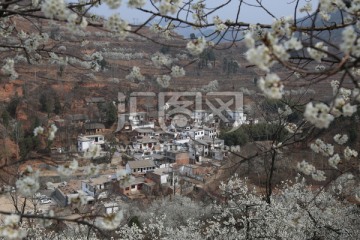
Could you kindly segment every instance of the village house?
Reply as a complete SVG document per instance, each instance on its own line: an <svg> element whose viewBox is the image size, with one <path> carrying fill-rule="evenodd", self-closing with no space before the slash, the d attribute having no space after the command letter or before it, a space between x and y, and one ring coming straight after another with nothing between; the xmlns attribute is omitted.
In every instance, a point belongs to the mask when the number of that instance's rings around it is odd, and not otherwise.
<svg viewBox="0 0 360 240"><path fill-rule="evenodd" d="M82 127L83 125L84 124L89 121L89 119L88 115L84 114L70 114L66 116L66 119L68 122L76 127Z"/></svg>
<svg viewBox="0 0 360 240"><path fill-rule="evenodd" d="M187 133L188 136L193 139L202 139L205 135L205 131L203 129L193 128L195 129L188 130Z"/></svg>
<svg viewBox="0 0 360 240"><path fill-rule="evenodd" d="M175 150L166 150L165 153L165 160L169 163L175 163L180 165L189 164L189 153L186 151L179 150L181 151Z"/></svg>
<svg viewBox="0 0 360 240"><path fill-rule="evenodd" d="M142 190L143 185L145 182L145 181L144 177L133 177L129 178L123 179L119 181L119 184L116 184L115 190L119 193L127 196L139 193L140 190Z"/></svg>
<svg viewBox="0 0 360 240"><path fill-rule="evenodd" d="M150 137L154 136L154 130L150 128L138 128L133 130L137 133L137 136L148 137Z"/></svg>
<svg viewBox="0 0 360 240"><path fill-rule="evenodd" d="M204 136L206 137L213 138L217 137L217 132L215 128L211 128L204 126L203 128L204 132Z"/></svg>
<svg viewBox="0 0 360 240"><path fill-rule="evenodd" d="M91 147L89 146L93 144L97 145L101 145L105 144L105 140L103 135L79 135L77 141L77 146L78 152L85 152Z"/></svg>
<svg viewBox="0 0 360 240"><path fill-rule="evenodd" d="M133 147L135 151L149 151L154 149L157 144L158 146L158 140L151 138L147 137L143 137L145 138L138 139L132 143Z"/></svg>
<svg viewBox="0 0 360 240"><path fill-rule="evenodd" d="M94 197L89 195L88 195L81 190L80 189L80 184L79 180L69 180L71 181L67 182L54 183L54 191L51 195L61 207L64 207L70 205L74 202L74 199L78 199L80 195L80 194L85 196L87 203L90 204L94 202Z"/></svg>
<svg viewBox="0 0 360 240"><path fill-rule="evenodd" d="M101 123L87 123L84 125L85 133L86 134L90 135L93 134L98 134L103 133L105 129L105 125Z"/></svg>
<svg viewBox="0 0 360 240"><path fill-rule="evenodd" d="M94 197L98 196L100 193L110 189L112 185L113 181L112 176L105 175L101 175L101 176L87 180L82 180L81 183L81 190L85 192L87 194Z"/></svg>
<svg viewBox="0 0 360 240"><path fill-rule="evenodd" d="M168 183L169 172L167 168L159 168L152 171L147 171L146 174L146 178L150 179L150 180L159 185L165 184Z"/></svg>
<svg viewBox="0 0 360 240"><path fill-rule="evenodd" d="M126 165L126 171L128 174L141 173L145 173L150 170L154 170L156 168L155 164L153 160L139 160L137 161L128 161L128 163Z"/></svg>

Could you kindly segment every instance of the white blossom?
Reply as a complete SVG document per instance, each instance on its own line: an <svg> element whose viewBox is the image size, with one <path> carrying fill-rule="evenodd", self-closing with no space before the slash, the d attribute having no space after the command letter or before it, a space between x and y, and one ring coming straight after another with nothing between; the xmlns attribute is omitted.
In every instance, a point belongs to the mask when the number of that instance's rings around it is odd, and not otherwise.
<svg viewBox="0 0 360 240"><path fill-rule="evenodd" d="M207 45L207 43L204 37L199 37L198 39L188 42L186 47L189 52L193 55L199 55L203 52Z"/></svg>
<svg viewBox="0 0 360 240"><path fill-rule="evenodd" d="M26 237L27 235L27 233L25 229L20 228L19 223L20 225L20 216L16 214L6 215L3 226L0 226L0 237L4 237L6 239L22 239Z"/></svg>
<svg viewBox="0 0 360 240"><path fill-rule="evenodd" d="M40 135L44 133L44 128L40 126L39 126L35 128L33 132L34 134L34 136L36 136Z"/></svg>
<svg viewBox="0 0 360 240"><path fill-rule="evenodd" d="M326 52L328 49L328 47L324 45L324 42L319 42L315 44L315 48L318 48L316 49L308 47L307 50L311 58L312 58L316 61L320 63L322 59L323 58L327 57L327 53ZM317 50L318 49L320 50ZM320 51L321 50L323 51Z"/></svg>
<svg viewBox="0 0 360 240"><path fill-rule="evenodd" d="M121 4L121 0L103 0L109 7L111 9L115 9L119 8Z"/></svg>
<svg viewBox="0 0 360 240"><path fill-rule="evenodd" d="M299 9L300 12L304 12L311 13L312 11L312 6L311 2L307 2L306 5L305 5Z"/></svg>
<svg viewBox="0 0 360 240"><path fill-rule="evenodd" d="M306 175L310 175L316 172L316 167L311 164L310 164L304 160L302 162L297 164L297 168L298 170Z"/></svg>
<svg viewBox="0 0 360 240"><path fill-rule="evenodd" d="M265 79L261 77L259 81L258 82L258 86L262 91L265 95L267 97L273 99L281 99L283 94L283 84L282 84L278 75L274 73L270 73L266 75Z"/></svg>
<svg viewBox="0 0 360 240"><path fill-rule="evenodd" d="M342 32L342 40L340 44L340 49L345 53L350 53L353 47L357 37L357 33L355 32L353 27L351 26L347 26Z"/></svg>
<svg viewBox="0 0 360 240"><path fill-rule="evenodd" d="M330 124L334 119L334 116L333 116L329 113L330 109L326 104L322 103L316 103L314 106L312 102L309 102L306 106L304 114L305 119L313 124L318 128L328 128Z"/></svg>
<svg viewBox="0 0 360 240"><path fill-rule="evenodd" d="M69 11L66 7L66 2L63 0L44 0L41 5L41 10L44 14L47 17L53 19L53 18L57 18L61 20L67 19L68 15L69 15Z"/></svg>
<svg viewBox="0 0 360 240"><path fill-rule="evenodd" d="M52 141L53 139L54 141L55 135L58 129L55 124L53 124L50 126L48 140Z"/></svg>
<svg viewBox="0 0 360 240"><path fill-rule="evenodd" d="M62 165L58 166L57 171L60 175L65 176L69 176L75 173L75 172L78 168L78 164L77 160L73 159L73 161L64 165Z"/></svg>
<svg viewBox="0 0 360 240"><path fill-rule="evenodd" d="M27 166L26 170L24 171L22 175L16 182L16 187L17 191L25 197L31 197L38 191L40 187L39 180L39 170L35 171L30 167L32 166Z"/></svg>
<svg viewBox="0 0 360 240"><path fill-rule="evenodd" d="M312 178L316 181L325 181L326 179L325 172L320 170L316 170L315 172L311 174Z"/></svg>
<svg viewBox="0 0 360 240"><path fill-rule="evenodd" d="M113 230L119 227L120 224L124 217L122 211L118 211L117 213L108 214L108 215L101 217L96 218L95 223L96 226L102 229L107 230Z"/></svg>
<svg viewBox="0 0 360 240"><path fill-rule="evenodd" d="M344 149L344 150L343 154L346 160L350 160L352 157L356 157L358 156L358 152L357 151L352 149L348 146Z"/></svg>
<svg viewBox="0 0 360 240"><path fill-rule="evenodd" d="M329 165L332 167L337 169L337 165L339 164L341 160L339 154L334 154L333 156L328 159Z"/></svg>
<svg viewBox="0 0 360 240"><path fill-rule="evenodd" d="M166 88L170 86L170 82L171 78L169 75L160 75L162 76L158 76L156 79L157 82L161 87Z"/></svg>
<svg viewBox="0 0 360 240"><path fill-rule="evenodd" d="M181 67L177 66L173 66L171 69L171 73L172 77L176 78L185 76L185 70Z"/></svg>
<svg viewBox="0 0 360 240"><path fill-rule="evenodd" d="M131 28L126 21L120 18L119 14L114 14L110 16L106 22L105 21L104 27L112 32L117 36L120 38L125 38L128 34L128 33L131 29Z"/></svg>
<svg viewBox="0 0 360 240"><path fill-rule="evenodd" d="M140 81L144 81L145 79L145 77L141 74L140 69L139 67L135 66L132 69L132 70L129 75L126 76L126 79L133 81L138 80Z"/></svg>
<svg viewBox="0 0 360 240"><path fill-rule="evenodd" d="M3 74L7 75L13 80L18 78L18 73L15 71L14 66L14 60L9 58L5 60L6 62L1 69L1 70L3 73Z"/></svg>
<svg viewBox="0 0 360 240"><path fill-rule="evenodd" d="M320 139L316 139L314 144L313 142L310 146L310 148L316 153L320 153L324 156L330 156L334 154L334 146L331 144L327 144Z"/></svg>
<svg viewBox="0 0 360 240"><path fill-rule="evenodd" d="M139 8L143 7L146 3L146 0L128 0L128 7L133 8Z"/></svg>
<svg viewBox="0 0 360 240"><path fill-rule="evenodd" d="M334 139L335 142L341 145L345 144L348 140L348 136L346 134L340 135L342 134L336 134L333 139Z"/></svg>
<svg viewBox="0 0 360 240"><path fill-rule="evenodd" d="M151 57L151 59L154 65L158 68L165 66L169 67L172 63L173 61L170 57L158 52Z"/></svg>

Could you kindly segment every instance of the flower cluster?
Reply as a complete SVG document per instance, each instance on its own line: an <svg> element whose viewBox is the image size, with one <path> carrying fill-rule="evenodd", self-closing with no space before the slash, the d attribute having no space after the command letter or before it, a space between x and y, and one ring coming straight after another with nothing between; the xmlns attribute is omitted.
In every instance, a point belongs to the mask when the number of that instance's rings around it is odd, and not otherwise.
<svg viewBox="0 0 360 240"><path fill-rule="evenodd" d="M246 58L250 63L254 64L262 70L269 72L270 71L270 67L275 63L272 59L270 55L271 52L270 51L268 47L264 45L259 45L258 47L254 47L249 49L246 53Z"/></svg>
<svg viewBox="0 0 360 240"><path fill-rule="evenodd" d="M328 159L328 162L330 166L336 169L337 169L337 165L339 164L341 160L339 154L337 154L339 153L335 154Z"/></svg>
<svg viewBox="0 0 360 240"><path fill-rule="evenodd" d="M34 134L34 136L36 136L40 135L44 133L44 128L40 126L39 126L35 128L33 132Z"/></svg>
<svg viewBox="0 0 360 240"><path fill-rule="evenodd" d="M226 23L225 25L224 23L220 18L219 16L214 16L213 19L214 24L216 28L217 33L218 32L221 32L227 29Z"/></svg>
<svg viewBox="0 0 360 240"><path fill-rule="evenodd" d="M157 82L161 87L166 88L170 86L170 82L171 78L169 75L160 75L162 76L158 76L156 79Z"/></svg>
<svg viewBox="0 0 360 240"><path fill-rule="evenodd" d="M334 116L329 113L330 109L326 104L322 103L316 103L315 105L311 102L309 102L306 106L304 114L305 119L313 124L318 128L328 128L330 124L334 119Z"/></svg>
<svg viewBox="0 0 360 240"><path fill-rule="evenodd" d="M108 5L110 9L115 9L119 8L121 4L121 0L104 0L104 2Z"/></svg>
<svg viewBox="0 0 360 240"><path fill-rule="evenodd" d="M307 163L304 159L302 162L297 164L297 168L298 170L306 175L311 175L314 180L318 181L322 181L326 180L326 177L324 176L324 172L320 170L316 170L315 166L312 166L314 165Z"/></svg>
<svg viewBox="0 0 360 240"><path fill-rule="evenodd" d="M55 124L52 124L49 129L49 133L48 140L52 141L53 139L54 141L55 135L58 129Z"/></svg>
<svg viewBox="0 0 360 240"><path fill-rule="evenodd" d="M119 14L113 14L115 15L111 15L106 22L105 21L104 27L113 33L117 36L122 39L126 37L131 29L131 28L126 21L120 18Z"/></svg>
<svg viewBox="0 0 360 240"><path fill-rule="evenodd" d="M174 14L176 13L179 8L179 6L181 2L180 0L154 0L155 4L157 2L159 2L159 10L160 14L165 15L169 13Z"/></svg>
<svg viewBox="0 0 360 240"><path fill-rule="evenodd" d="M173 66L171 69L171 73L172 77L176 78L185 76L185 72L184 68L177 66Z"/></svg>
<svg viewBox="0 0 360 240"><path fill-rule="evenodd" d="M35 34L33 33L29 35L23 31L21 30L18 34L18 36L21 40L24 43L22 44L28 52L33 52L38 49L38 47L42 44L43 44L47 43L49 39L49 35L47 33Z"/></svg>
<svg viewBox="0 0 360 240"><path fill-rule="evenodd" d="M49 128L47 130L47 137L49 141L53 141L55 137L55 135L58 129L55 124L51 124ZM33 130L34 137L35 136L45 135L45 129L41 126L39 126L37 127Z"/></svg>
<svg viewBox="0 0 360 240"><path fill-rule="evenodd" d="M303 131L294 123L287 123L285 126L285 128L288 132L292 134L296 132L300 133Z"/></svg>
<svg viewBox="0 0 360 240"><path fill-rule="evenodd" d="M290 37L292 34L292 26L294 21L292 17L284 17L274 21L272 25L272 31L273 31L275 35L284 36Z"/></svg>
<svg viewBox="0 0 360 240"><path fill-rule="evenodd" d="M310 145L310 148L316 153L320 153L324 156L330 156L334 154L334 146L330 144L327 144L320 139L316 139L315 142Z"/></svg>
<svg viewBox="0 0 360 240"><path fill-rule="evenodd" d="M73 13L72 14L71 13L67 19L68 23L68 25L67 25L70 31L75 32L73 33L79 32L87 27L88 23L86 17L79 17L77 14ZM83 41L82 44L84 46L86 45L86 41Z"/></svg>
<svg viewBox="0 0 360 240"><path fill-rule="evenodd" d="M66 2L63 0L44 0L41 5L41 9L45 16L52 19L57 18L61 20L66 20L69 15L69 10L67 9Z"/></svg>
<svg viewBox="0 0 360 240"><path fill-rule="evenodd" d="M16 182L16 187L17 191L25 197L31 197L38 191L40 187L39 180L39 171L34 171L31 166L27 166L26 170L22 173L22 175Z"/></svg>
<svg viewBox="0 0 360 240"><path fill-rule="evenodd" d="M120 211L119 212L106 215L106 216L96 218L95 223L96 226L102 229L107 230L113 230L119 227L119 226L121 222L124 218L123 213L124 212Z"/></svg>
<svg viewBox="0 0 360 240"><path fill-rule="evenodd" d="M18 78L18 73L15 71L14 66L14 60L9 58L5 60L6 62L1 69L1 70L3 73L3 74L7 75L13 80Z"/></svg>
<svg viewBox="0 0 360 240"><path fill-rule="evenodd" d="M348 140L349 139L347 135L346 134L340 135L342 134L336 134L333 139L334 139L334 141L338 144L342 145L346 143Z"/></svg>
<svg viewBox="0 0 360 240"><path fill-rule="evenodd" d="M200 37L195 40L188 42L186 47L189 52L193 55L199 55L203 52L207 45L207 43L204 37Z"/></svg>
<svg viewBox="0 0 360 240"><path fill-rule="evenodd" d="M129 75L126 76L127 81L128 80L135 81L135 80L144 81L145 79L145 77L141 74L140 69L139 67L135 66L132 69L132 70Z"/></svg>
<svg viewBox="0 0 360 240"><path fill-rule="evenodd" d="M336 117L338 117L342 115L346 117L347 116L352 116L357 110L357 106L355 105L351 105L350 103L346 103L345 99L343 97L339 97L335 99L333 106L331 110L331 114L332 114Z"/></svg>
<svg viewBox="0 0 360 240"><path fill-rule="evenodd" d="M262 91L264 93L266 97L274 99L281 99L283 94L283 84L282 84L278 75L274 73L270 73L266 75L265 80L264 78L260 78L260 79L258 82L258 86Z"/></svg>
<svg viewBox="0 0 360 240"><path fill-rule="evenodd" d="M312 58L316 61L320 63L322 59L323 58L327 57L327 53L326 52L328 49L328 47L324 45L324 42L318 42L315 44L315 48L307 48L307 50L311 58Z"/></svg>
<svg viewBox="0 0 360 240"><path fill-rule="evenodd" d="M201 25L201 23L206 21L205 15L205 11L204 11L206 4L205 6L205 1L199 1L191 5L192 10L194 11L192 15L192 16L194 20L195 24L200 25Z"/></svg>
<svg viewBox="0 0 360 240"><path fill-rule="evenodd" d="M90 145L86 152L84 156L87 158L95 158L100 156L101 149L100 145L96 144L90 144Z"/></svg>
<svg viewBox="0 0 360 240"><path fill-rule="evenodd" d="M146 3L146 1L144 0L129 0L128 3L128 7L131 8L139 8L143 7Z"/></svg>
<svg viewBox="0 0 360 240"><path fill-rule="evenodd" d="M343 153L346 160L350 160L352 157L356 157L358 156L358 152L355 150L351 149L347 146L344 150L344 153Z"/></svg>
<svg viewBox="0 0 360 240"><path fill-rule="evenodd" d="M62 165L58 166L57 171L60 175L65 176L69 176L75 173L75 172L78 168L78 164L77 160L73 159L73 161L64 165Z"/></svg>
<svg viewBox="0 0 360 240"><path fill-rule="evenodd" d="M163 66L165 66L169 67L172 63L173 62L171 58L170 57L158 52L153 55L152 54L151 60L156 67L159 68Z"/></svg>
<svg viewBox="0 0 360 240"><path fill-rule="evenodd" d="M19 227L20 221L20 216L16 214L12 214L5 217L4 224L3 226L0 226L0 236L5 238L6 239L22 239L26 237L28 235L27 234L26 230L22 229Z"/></svg>
<svg viewBox="0 0 360 240"><path fill-rule="evenodd" d="M306 5L305 5L299 9L300 12L304 12L311 13L312 11L312 6L311 2L307 2Z"/></svg>
<svg viewBox="0 0 360 240"><path fill-rule="evenodd" d="M155 33L159 33L158 34L166 39L171 39L171 31L174 30L175 26L173 23L168 23L168 24L164 26L160 26L159 24L152 24L152 25L149 29Z"/></svg>
<svg viewBox="0 0 360 240"><path fill-rule="evenodd" d="M69 202L72 204L78 205L76 204L84 205L88 203L88 196L83 192L81 192L75 195L71 195L73 196L69 197Z"/></svg>
<svg viewBox="0 0 360 240"><path fill-rule="evenodd" d="M209 92L216 91L218 88L219 84L217 80L214 80L210 82L206 85L201 87L200 91L203 92Z"/></svg>
<svg viewBox="0 0 360 240"><path fill-rule="evenodd" d="M357 34L352 26L349 26L345 28L342 33L342 41L340 45L340 49L345 53L350 53L353 49L354 48L354 44L357 38ZM356 55L359 56L360 52L359 53L358 51Z"/></svg>

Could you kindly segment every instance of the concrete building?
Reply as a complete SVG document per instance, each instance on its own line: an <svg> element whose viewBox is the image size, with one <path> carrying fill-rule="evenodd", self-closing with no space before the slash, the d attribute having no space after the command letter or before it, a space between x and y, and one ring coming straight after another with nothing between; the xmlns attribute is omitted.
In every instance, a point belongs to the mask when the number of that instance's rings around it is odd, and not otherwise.
<svg viewBox="0 0 360 240"><path fill-rule="evenodd" d="M153 160L140 160L138 161L128 161L128 163L126 165L126 171L128 174L141 173L145 173L150 170L154 170L156 168L155 164Z"/></svg>

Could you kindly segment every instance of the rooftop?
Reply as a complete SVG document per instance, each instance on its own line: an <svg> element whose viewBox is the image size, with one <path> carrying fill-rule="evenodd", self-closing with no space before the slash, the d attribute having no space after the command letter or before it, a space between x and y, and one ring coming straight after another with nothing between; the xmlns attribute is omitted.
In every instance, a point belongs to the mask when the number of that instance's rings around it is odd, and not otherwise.
<svg viewBox="0 0 360 240"><path fill-rule="evenodd" d="M153 160L140 160L136 161L129 161L128 163L130 168L134 169L135 168L140 168L155 167L155 164Z"/></svg>
<svg viewBox="0 0 360 240"><path fill-rule="evenodd" d="M103 184L107 182L111 182L112 180L112 176L110 175L101 175L95 178L91 178L88 180L84 180L81 182L91 183L89 184L95 185L99 185Z"/></svg>

